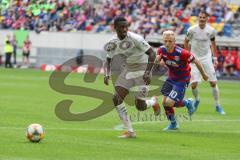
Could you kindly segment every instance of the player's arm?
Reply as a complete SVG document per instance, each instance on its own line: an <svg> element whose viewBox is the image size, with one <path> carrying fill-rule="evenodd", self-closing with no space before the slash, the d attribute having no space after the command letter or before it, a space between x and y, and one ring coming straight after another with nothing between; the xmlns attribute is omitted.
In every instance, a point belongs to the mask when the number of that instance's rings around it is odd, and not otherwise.
<svg viewBox="0 0 240 160"><path fill-rule="evenodd" d="M208 79L208 77L206 73L203 68L203 67L199 61L195 58L193 58L195 59L191 62L194 63L200 72L204 80L207 81Z"/></svg>
<svg viewBox="0 0 240 160"><path fill-rule="evenodd" d="M212 54L213 56L217 56L217 48L215 40L215 37L211 39L211 44Z"/></svg>
<svg viewBox="0 0 240 160"><path fill-rule="evenodd" d="M181 58L185 60L190 63L194 63L200 72L202 76L205 81L208 80L208 77L205 71L204 70L203 66L202 65L190 52L186 50L182 50Z"/></svg>
<svg viewBox="0 0 240 160"><path fill-rule="evenodd" d="M159 62L159 64L161 67L165 67L166 65L163 59L162 58Z"/></svg>
<svg viewBox="0 0 240 160"><path fill-rule="evenodd" d="M162 60L162 56L159 52L160 52L158 49L157 53L158 51L156 58L156 61L157 65L164 66L165 66L165 63L163 59Z"/></svg>
<svg viewBox="0 0 240 160"><path fill-rule="evenodd" d="M193 34L191 30L189 29L187 32L184 42L184 48L189 51L190 51L190 44L189 43L192 38Z"/></svg>
<svg viewBox="0 0 240 160"><path fill-rule="evenodd" d="M108 57L107 58L104 64L104 84L107 85L109 84L110 74L111 69L111 65L112 59Z"/></svg>
<svg viewBox="0 0 240 160"><path fill-rule="evenodd" d="M213 62L216 66L217 64L217 57L216 59L217 55L217 48L215 38L215 36L210 39L211 41L211 46L210 46L212 54L213 60Z"/></svg>
<svg viewBox="0 0 240 160"><path fill-rule="evenodd" d="M146 85L150 84L150 77L152 70L156 57L156 55L152 48L150 48L145 52L148 56L148 62L147 67L143 76L143 78L146 83Z"/></svg>
<svg viewBox="0 0 240 160"><path fill-rule="evenodd" d="M189 40L186 38L185 37L184 44L184 48L187 50L191 49L190 48Z"/></svg>

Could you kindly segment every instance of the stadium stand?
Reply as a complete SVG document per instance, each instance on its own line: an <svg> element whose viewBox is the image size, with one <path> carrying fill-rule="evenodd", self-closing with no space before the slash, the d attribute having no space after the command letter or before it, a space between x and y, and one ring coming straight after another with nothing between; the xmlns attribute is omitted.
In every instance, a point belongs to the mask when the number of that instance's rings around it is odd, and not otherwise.
<svg viewBox="0 0 240 160"><path fill-rule="evenodd" d="M46 1L40 0L19 0L15 1L5 0L1 0L0 29L19 29L34 30L38 33L42 31L77 31L82 30L90 32L104 32L113 31L112 22L114 17L120 15L125 15L128 19L130 23L130 29L134 31L145 35L150 34L161 34L164 30L169 29L175 30L179 34L185 34L187 29L196 22L196 17L201 9L205 9L210 15L209 23L218 31L218 35L230 37L239 35L240 19L239 14L240 10L238 5L228 4L222 0L203 1L197 0L150 0L145 1L137 0L98 0L97 3L90 3L94 1L76 0L50 0Z"/></svg>
<svg viewBox="0 0 240 160"><path fill-rule="evenodd" d="M30 58L34 64L39 66L41 61L46 61L50 64L58 64L67 58L71 58L81 47L86 53L95 54L97 51L103 57L103 53L98 51L102 46L100 43L97 47L91 48L86 44L84 38L77 39L78 35L93 37L99 33L109 33L113 31L113 27L112 23L115 16L124 15L130 23L130 30L138 33L144 35L147 40L152 44L158 46L161 44L160 36L163 31L167 29L174 30L177 35L177 43L181 45L184 35L189 27L193 25L197 22L197 16L201 9L205 9L210 14L209 24L217 30L218 38L217 36L218 52L225 57L220 58L223 64L220 66L219 75L224 75L226 72L224 65L226 58L229 52L235 58L233 75L238 75L239 71L239 47L240 27L240 7L239 3L228 3L224 0L150 0L143 1L139 0L59 0L15 0L0 0L0 28L3 32L1 41L3 41L6 30L16 33L21 33L21 36L17 35L18 41L18 51L21 50L21 38L19 43L19 37L26 37L27 31L33 39L33 47ZM50 54L56 52L63 54L59 55L52 59ZM70 37L63 40L63 45L60 45L61 38L55 37ZM52 43L56 38L58 46L56 46ZM73 55L69 54L72 50L67 51L67 49L74 49ZM48 43L45 47L45 38L48 37ZM0 42L0 49L5 44ZM63 51L60 46L67 47ZM75 33L68 36L68 32ZM37 34L42 32L48 35ZM38 58L44 55L44 58ZM49 34L51 33L59 33L57 34ZM70 47L67 48L69 42ZM105 36L105 34L99 34ZM89 41L92 41L90 37Z"/></svg>

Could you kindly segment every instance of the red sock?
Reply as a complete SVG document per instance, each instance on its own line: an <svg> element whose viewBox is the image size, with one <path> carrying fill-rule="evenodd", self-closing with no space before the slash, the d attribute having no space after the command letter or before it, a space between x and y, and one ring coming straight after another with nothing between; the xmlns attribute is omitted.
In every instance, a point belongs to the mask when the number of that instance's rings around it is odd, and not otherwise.
<svg viewBox="0 0 240 160"><path fill-rule="evenodd" d="M172 123L173 122L175 121L175 114L174 116L175 112L174 114L174 108L172 107L168 107L164 106L166 117L167 115L168 121L169 119Z"/></svg>

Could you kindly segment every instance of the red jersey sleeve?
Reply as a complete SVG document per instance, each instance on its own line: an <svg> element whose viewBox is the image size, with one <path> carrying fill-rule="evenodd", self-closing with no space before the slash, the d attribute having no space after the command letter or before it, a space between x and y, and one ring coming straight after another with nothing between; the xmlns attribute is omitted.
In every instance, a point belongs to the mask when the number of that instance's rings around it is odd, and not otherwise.
<svg viewBox="0 0 240 160"><path fill-rule="evenodd" d="M157 57L160 62L162 58L162 50L163 49L159 48L157 50Z"/></svg>
<svg viewBox="0 0 240 160"><path fill-rule="evenodd" d="M184 49L183 48L181 55L181 59L190 63L195 59L194 55L192 54L190 54L192 53L188 51Z"/></svg>
<svg viewBox="0 0 240 160"><path fill-rule="evenodd" d="M157 51L157 55L162 55L162 51L161 48L158 48Z"/></svg>

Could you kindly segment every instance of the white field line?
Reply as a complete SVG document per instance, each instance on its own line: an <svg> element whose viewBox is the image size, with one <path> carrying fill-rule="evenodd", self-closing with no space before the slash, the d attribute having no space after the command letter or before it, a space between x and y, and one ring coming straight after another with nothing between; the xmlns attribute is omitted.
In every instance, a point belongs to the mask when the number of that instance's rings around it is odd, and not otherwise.
<svg viewBox="0 0 240 160"><path fill-rule="evenodd" d="M180 123L187 122L240 122L240 119L226 120L214 120L204 119L206 120L202 119L204 120L200 120L184 121L180 121ZM132 122L133 125L143 124L158 123L165 122L163 121L141 121L139 122ZM114 128L114 130L124 130L124 128L123 124L118 124L120 125L116 125ZM240 133L240 131L223 131L225 134L225 132L228 133ZM158 130L137 130L140 131L160 131Z"/></svg>
<svg viewBox="0 0 240 160"><path fill-rule="evenodd" d="M112 128L64 128L58 127L60 128L54 127L56 128L51 127L47 128L43 128L46 130L60 130L77 131L107 131L120 130L124 130L124 128L122 124L118 124L120 125L113 126L115 127L111 129ZM184 121L185 122L240 122L240 119L226 120L204 120L204 119L202 120ZM4 126L0 126L0 130L25 130L27 129L22 127ZM146 124L155 123L159 123L162 121L143 121L141 122L132 122L133 125ZM161 128L155 130L141 129L137 129L136 131L150 132L161 131ZM240 133L240 131L223 131L223 133ZM183 123L182 121L181 123Z"/></svg>

